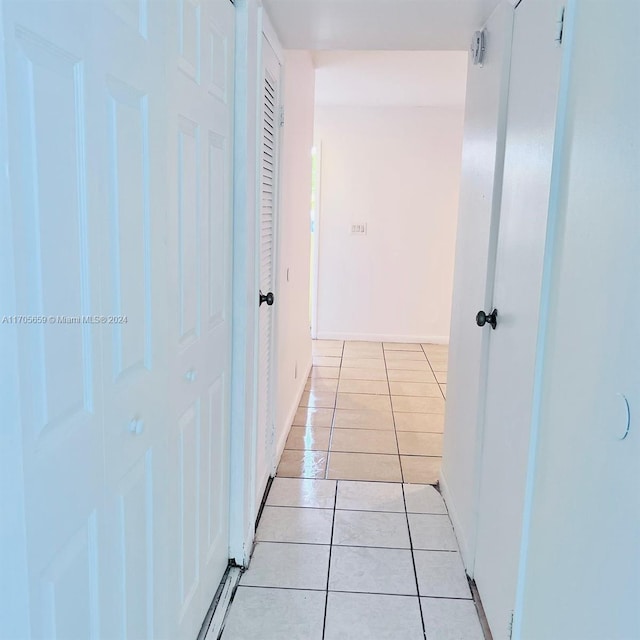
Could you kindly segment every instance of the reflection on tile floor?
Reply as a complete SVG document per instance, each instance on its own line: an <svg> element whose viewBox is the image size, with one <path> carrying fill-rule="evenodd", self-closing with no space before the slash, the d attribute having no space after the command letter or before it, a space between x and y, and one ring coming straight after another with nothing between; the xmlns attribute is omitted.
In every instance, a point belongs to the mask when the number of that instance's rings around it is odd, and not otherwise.
<svg viewBox="0 0 640 640"><path fill-rule="evenodd" d="M455 535L442 498L433 486L416 484L277 477L272 484L257 531L256 544L249 568L243 575L231 606L221 640L483 640L483 633L459 554Z"/></svg>
<svg viewBox="0 0 640 640"><path fill-rule="evenodd" d="M281 477L294 477L436 484L438 480L442 453L442 437L446 389L448 349L447 345L327 341L313 341L313 367L291 429L277 473Z"/></svg>
<svg viewBox="0 0 640 640"><path fill-rule="evenodd" d="M252 560L238 587L222 634L222 640L482 640L484 636L459 553L456 538L444 501L433 486L439 478L447 375L447 346L434 345L315 341L313 367L259 523Z"/></svg>

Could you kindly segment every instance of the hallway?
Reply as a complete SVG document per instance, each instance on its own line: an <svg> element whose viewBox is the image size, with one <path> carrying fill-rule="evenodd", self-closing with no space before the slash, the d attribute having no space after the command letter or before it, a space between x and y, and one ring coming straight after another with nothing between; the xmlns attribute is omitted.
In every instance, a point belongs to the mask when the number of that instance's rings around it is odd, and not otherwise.
<svg viewBox="0 0 640 640"><path fill-rule="evenodd" d="M459 554L457 543L444 501L434 487L439 475L446 385L447 347L442 345L386 344L367 342L314 341L312 371L286 443L286 447L260 519L253 557L236 593L222 638L228 640L393 639L480 640L484 637Z"/></svg>
<svg viewBox="0 0 640 640"><path fill-rule="evenodd" d="M448 347L444 345L364 342L313 341L313 367L287 440L277 473L280 477L291 477L435 484L438 480L442 451L442 436L444 420L444 400L446 393Z"/></svg>

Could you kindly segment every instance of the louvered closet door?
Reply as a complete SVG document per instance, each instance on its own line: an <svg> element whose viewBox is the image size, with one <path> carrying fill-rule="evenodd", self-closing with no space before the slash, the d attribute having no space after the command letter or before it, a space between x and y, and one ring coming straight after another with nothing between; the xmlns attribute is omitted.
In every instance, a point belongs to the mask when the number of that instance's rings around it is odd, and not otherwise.
<svg viewBox="0 0 640 640"><path fill-rule="evenodd" d="M261 121L262 132L260 189L260 289L264 295L274 291L274 264L278 166L278 145L280 122L279 90L280 64L270 44L263 38L262 116ZM272 402L274 390L272 383L273 339L273 307L266 304L260 305L259 402L257 456L257 500L261 500L268 478L274 472L274 432Z"/></svg>

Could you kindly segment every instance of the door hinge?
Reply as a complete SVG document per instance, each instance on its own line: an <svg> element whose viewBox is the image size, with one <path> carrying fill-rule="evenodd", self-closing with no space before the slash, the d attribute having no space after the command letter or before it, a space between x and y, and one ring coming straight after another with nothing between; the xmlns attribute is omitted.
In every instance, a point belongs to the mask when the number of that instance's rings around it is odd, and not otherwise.
<svg viewBox="0 0 640 640"><path fill-rule="evenodd" d="M564 28L565 14L565 8L564 6L560 8L556 25L556 32L555 41L559 47L561 46L563 41Z"/></svg>
<svg viewBox="0 0 640 640"><path fill-rule="evenodd" d="M514 611L512 610L511 612L509 626L509 639L511 640L513 636L513 629L514 615Z"/></svg>
<svg viewBox="0 0 640 640"><path fill-rule="evenodd" d="M282 104L280 107L280 119L279 121L280 127L283 127L285 123L285 116L284 107Z"/></svg>

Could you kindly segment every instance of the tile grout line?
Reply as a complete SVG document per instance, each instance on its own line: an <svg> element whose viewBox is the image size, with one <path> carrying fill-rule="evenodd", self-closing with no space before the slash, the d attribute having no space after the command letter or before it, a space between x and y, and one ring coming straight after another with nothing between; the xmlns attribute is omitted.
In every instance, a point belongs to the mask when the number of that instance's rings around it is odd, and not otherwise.
<svg viewBox="0 0 640 640"><path fill-rule="evenodd" d="M326 620L328 607L329 585L333 544L333 539L337 504L338 482L337 480L335 489L332 521L331 534L329 545L329 555L327 569L326 591L322 635L322 639L324 640L326 625Z"/></svg>
<svg viewBox="0 0 640 640"><path fill-rule="evenodd" d="M326 589L316 589L293 587L271 586L267 586L244 584L240 588L247 589L258 589L288 591L308 591L326 593ZM376 591L350 591L342 589L329 590L329 593L351 594L368 595L379 595L404 598L410 598L414 597L413 595ZM451 600L475 603L474 598L467 598L444 596L438 596L431 595L420 597L424 599L435 600Z"/></svg>
<svg viewBox="0 0 640 640"><path fill-rule="evenodd" d="M335 424L335 420L337 408L337 403L342 367L342 363L344 355L345 341L342 341L342 354L340 357L340 364L338 374L337 383L332 416L329 436L329 440L327 448L327 455L325 467L324 479L328 479L329 469L329 464L331 456L331 447L333 439ZM335 501L334 503L334 511L335 509Z"/></svg>
<svg viewBox="0 0 640 640"><path fill-rule="evenodd" d="M423 614L421 598L416 565L411 531L407 509L404 482L401 487L402 491L404 507L405 507L405 515L408 531L412 562L416 586L416 590L420 615L424 638L427 640L426 628Z"/></svg>
<svg viewBox="0 0 640 640"><path fill-rule="evenodd" d="M427 353L422 344L421 343L421 348L423 352L428 363L430 369L433 375L439 390L442 397L445 401L446 403L446 397L442 390L442 389L436 375L436 373L432 366Z"/></svg>
<svg viewBox="0 0 640 640"><path fill-rule="evenodd" d="M387 383L389 390L389 396L393 426L394 433L398 455L398 460L400 472L401 483L404 483L404 473L400 451L398 435L392 398L388 371L387 365L386 354L384 347L384 343L382 343L382 347L383 355L385 366L385 372L387 379ZM405 506L405 513L406 511L406 504Z"/></svg>

